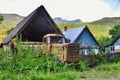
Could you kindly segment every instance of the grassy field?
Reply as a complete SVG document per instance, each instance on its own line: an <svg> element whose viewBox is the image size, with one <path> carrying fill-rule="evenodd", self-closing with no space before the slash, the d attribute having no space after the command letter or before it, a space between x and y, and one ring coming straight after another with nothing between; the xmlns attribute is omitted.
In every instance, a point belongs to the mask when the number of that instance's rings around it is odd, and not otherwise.
<svg viewBox="0 0 120 80"><path fill-rule="evenodd" d="M0 76L1 78L0 79L3 80L9 80L7 79L12 80L83 80L81 79L86 80L105 80L103 79L109 80L113 80L111 79L115 80L119 80L120 72L118 71L114 72L116 71L99 71L93 70L95 71L86 71L82 72L74 71L70 71L55 73L46 73L34 71L28 71L28 73L24 74L20 73L22 74L18 74L7 72L8 73L4 72L0 72L1 76Z"/></svg>
<svg viewBox="0 0 120 80"><path fill-rule="evenodd" d="M7 31L11 29L13 27L1 27L0 25L0 44L2 42L4 38L6 38L8 34L7 35Z"/></svg>

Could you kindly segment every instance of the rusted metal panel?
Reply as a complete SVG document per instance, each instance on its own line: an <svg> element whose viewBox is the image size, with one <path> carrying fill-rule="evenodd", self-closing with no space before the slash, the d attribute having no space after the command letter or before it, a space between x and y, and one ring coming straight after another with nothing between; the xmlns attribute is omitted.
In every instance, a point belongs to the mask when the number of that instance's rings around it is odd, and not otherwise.
<svg viewBox="0 0 120 80"><path fill-rule="evenodd" d="M47 42L49 36L49 41L53 41L50 39L55 39L51 37L53 37L53 36L57 38L56 40L59 40L59 36L60 37L64 38L64 36L59 34L48 34L44 36L43 40L45 40L45 42L43 44L43 49L47 51L46 53L48 53L55 54L60 61L64 63L67 62L78 62L79 60L79 48L80 50L79 44L75 43L68 43L62 42L64 43L59 43L58 41L54 41L56 42L54 43L49 42L48 44L48 40Z"/></svg>

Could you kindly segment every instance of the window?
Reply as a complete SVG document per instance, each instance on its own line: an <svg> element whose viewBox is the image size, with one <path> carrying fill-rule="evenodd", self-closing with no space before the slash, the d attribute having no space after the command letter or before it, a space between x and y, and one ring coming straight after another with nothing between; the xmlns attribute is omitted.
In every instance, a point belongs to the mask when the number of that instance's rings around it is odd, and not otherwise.
<svg viewBox="0 0 120 80"><path fill-rule="evenodd" d="M59 36L55 37L57 36L54 36L50 37L50 42L51 44L58 43L65 43L65 39L62 37L57 37Z"/></svg>
<svg viewBox="0 0 120 80"><path fill-rule="evenodd" d="M111 51L114 51L114 47L111 47Z"/></svg>
<svg viewBox="0 0 120 80"><path fill-rule="evenodd" d="M113 50L114 52L114 48L113 46Z"/></svg>

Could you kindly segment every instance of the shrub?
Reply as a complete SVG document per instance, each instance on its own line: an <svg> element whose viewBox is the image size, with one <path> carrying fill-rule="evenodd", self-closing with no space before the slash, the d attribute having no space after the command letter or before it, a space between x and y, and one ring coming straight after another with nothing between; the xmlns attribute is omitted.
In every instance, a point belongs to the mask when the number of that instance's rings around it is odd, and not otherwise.
<svg viewBox="0 0 120 80"><path fill-rule="evenodd" d="M79 66L79 70L82 71L88 70L87 69L87 63L85 62L86 61L80 60Z"/></svg>

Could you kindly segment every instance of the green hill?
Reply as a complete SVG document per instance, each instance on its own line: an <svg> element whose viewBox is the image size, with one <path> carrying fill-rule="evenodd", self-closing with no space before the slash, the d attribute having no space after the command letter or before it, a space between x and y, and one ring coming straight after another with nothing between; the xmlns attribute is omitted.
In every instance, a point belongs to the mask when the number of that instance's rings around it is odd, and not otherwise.
<svg viewBox="0 0 120 80"><path fill-rule="evenodd" d="M65 23L57 23L58 27L63 31L64 31L64 26L67 26L69 28L67 29L74 28L81 26L87 25L90 30L93 34L97 40L98 40L103 37L109 37L109 30L112 28L108 25L98 25L100 24L96 25L98 24L84 23L79 24Z"/></svg>
<svg viewBox="0 0 120 80"><path fill-rule="evenodd" d="M69 23L61 22L63 23L57 23L57 24L62 31L64 30L64 26L68 26L68 30L70 28L73 28L81 26L87 25L90 30L93 34L97 40L98 40L103 37L110 37L109 32L110 29L115 25L120 23L120 17L115 17L109 18L111 17L104 17L106 18L102 18L102 19L87 23L81 23L77 24Z"/></svg>
<svg viewBox="0 0 120 80"><path fill-rule="evenodd" d="M113 26L119 23L120 23L120 17L106 17L104 18L103 18L99 20L92 22L89 24L98 25L99 24L100 25L104 25Z"/></svg>
<svg viewBox="0 0 120 80"><path fill-rule="evenodd" d="M0 16L3 16L4 20L1 22L0 27L0 42L2 42L5 37L6 39L7 33L7 31L16 26L20 21L24 19L25 18L21 16L16 14L0 14Z"/></svg>
<svg viewBox="0 0 120 80"><path fill-rule="evenodd" d="M72 25L71 28L72 26L75 27L80 26L84 24L87 25L85 24L89 25L87 24L92 25L97 25L106 26L110 26L110 27L119 23L120 23L120 17L107 17L103 18L99 20L94 21L89 23L71 23L73 22L69 23L71 22L67 23L63 21L61 22L57 22L57 21L55 22L59 24L57 25L62 25L62 26L67 24L68 26ZM0 23L0 26L7 27L12 26L10 27L15 27L17 23L18 24L22 19L23 21L24 17L17 14L1 14L0 12L0 16L3 16L4 20L3 21L1 25Z"/></svg>
<svg viewBox="0 0 120 80"><path fill-rule="evenodd" d="M3 20L1 25L0 23L0 26L5 27L15 27L17 23L18 23L25 18L21 16L16 14L0 14L0 16L3 16L4 20Z"/></svg>
<svg viewBox="0 0 120 80"><path fill-rule="evenodd" d="M120 23L120 17L112 17L114 18L105 17L105 18L91 22L87 23L72 23L60 22L56 22L59 28L63 31L64 30L64 26L68 26L68 30L69 28L73 28L81 26L87 25L90 30L93 34L97 40L98 40L103 37L109 37L109 31L111 28L113 26ZM20 21L24 19L24 17L16 14L0 14L0 16L3 16L4 20L3 20L1 25L0 23L0 28L5 29L2 31L6 31L12 27L15 27Z"/></svg>

